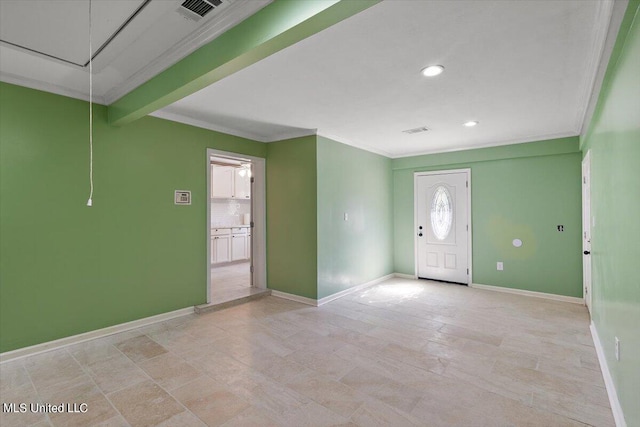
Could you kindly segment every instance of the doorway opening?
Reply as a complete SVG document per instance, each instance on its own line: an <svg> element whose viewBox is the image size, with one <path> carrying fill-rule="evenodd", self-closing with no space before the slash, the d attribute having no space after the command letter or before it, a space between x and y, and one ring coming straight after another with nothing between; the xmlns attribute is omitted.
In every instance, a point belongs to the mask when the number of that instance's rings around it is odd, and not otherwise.
<svg viewBox="0 0 640 427"><path fill-rule="evenodd" d="M207 232L208 240L207 259L207 304L215 305L245 298L266 291L265 232L265 220L264 159L209 149L207 153Z"/></svg>
<svg viewBox="0 0 640 427"><path fill-rule="evenodd" d="M471 257L472 252L471 227L471 169L426 172L418 172L414 174L415 262L415 276L419 278L468 285L472 284Z"/></svg>
<svg viewBox="0 0 640 427"><path fill-rule="evenodd" d="M590 151L587 152L582 161L582 233L583 265L583 296L585 304L590 314L592 309L592 278L591 255L591 230L592 226L591 203L591 170Z"/></svg>

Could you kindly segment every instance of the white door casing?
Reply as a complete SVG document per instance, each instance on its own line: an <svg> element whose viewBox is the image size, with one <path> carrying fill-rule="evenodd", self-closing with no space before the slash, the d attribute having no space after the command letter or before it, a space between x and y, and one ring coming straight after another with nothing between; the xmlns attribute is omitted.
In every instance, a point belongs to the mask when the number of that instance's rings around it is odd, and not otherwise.
<svg viewBox="0 0 640 427"><path fill-rule="evenodd" d="M471 270L470 187L470 169L416 173L414 179L415 207L416 259L416 277L466 284L471 284Z"/></svg>
<svg viewBox="0 0 640 427"><path fill-rule="evenodd" d="M264 233L260 234L263 238L261 242L260 248L262 252L254 252L255 245L253 238L254 234L253 231L256 224L262 223L266 230L266 221L265 217L266 207L266 188L264 184L265 180L265 167L264 163L258 164L253 162L251 168L251 175L249 179L249 193L251 197L250 216L250 226L247 230L247 242L246 249L247 257L250 262L250 287L266 288L266 243L264 240ZM255 178L257 170L261 172L262 185L257 187ZM264 272L264 277L257 282L255 278Z"/></svg>
<svg viewBox="0 0 640 427"><path fill-rule="evenodd" d="M262 289L267 289L266 248L266 160L263 158L208 148L206 152L206 161L209 166L211 157L224 157L245 162L251 164L251 174L253 178L250 182L251 216L250 241L247 246L250 246L251 276L251 286ZM207 215L206 228L211 241L207 248L207 258L213 261L215 253L213 240L215 236L210 235L211 203L206 202ZM211 303L211 282L210 265L207 265L207 280L206 285L207 303ZM207 167L207 196L212 195L212 167Z"/></svg>
<svg viewBox="0 0 640 427"><path fill-rule="evenodd" d="M591 193L590 189L591 185L590 160L590 151L587 152L582 162L582 233L583 265L583 296L586 306L591 314L592 294L592 277L591 254L591 228L592 224L591 207Z"/></svg>

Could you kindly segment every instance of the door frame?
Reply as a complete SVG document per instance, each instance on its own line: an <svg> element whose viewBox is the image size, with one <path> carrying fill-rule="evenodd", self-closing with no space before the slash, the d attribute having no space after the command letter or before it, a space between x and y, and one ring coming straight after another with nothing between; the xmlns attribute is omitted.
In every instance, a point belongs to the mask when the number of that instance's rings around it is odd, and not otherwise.
<svg viewBox="0 0 640 427"><path fill-rule="evenodd" d="M591 251L592 225L591 200L591 151L588 150L582 160L582 166L581 173L582 178L581 182L582 196L582 251ZM593 287L592 278L592 258L586 262L586 257L591 257L591 254L588 255L582 254L583 270L583 297L584 303L591 316L592 304ZM589 190L588 198L587 195L587 186ZM589 204L587 207L587 199Z"/></svg>
<svg viewBox="0 0 640 427"><path fill-rule="evenodd" d="M207 262L207 274L206 287L207 303L211 303L211 177L210 158L213 156L250 161L252 165L252 175L254 179L251 185L251 220L254 225L251 229L251 264L253 265L252 286L261 289L267 289L266 253L266 159L238 153L206 148L206 224L207 246L206 250Z"/></svg>
<svg viewBox="0 0 640 427"><path fill-rule="evenodd" d="M472 187L471 176L471 168L465 168L461 169L436 170L430 171L414 172L414 226L413 230L414 236L414 278L418 279L418 235L417 231L418 227L418 184L417 186L418 177L432 175L443 175L463 173L466 174L468 184L467 193L467 213L469 229L467 235L467 254L469 274L468 273L467 285L469 286L473 283L472 278L473 271L472 268L472 226L471 191Z"/></svg>

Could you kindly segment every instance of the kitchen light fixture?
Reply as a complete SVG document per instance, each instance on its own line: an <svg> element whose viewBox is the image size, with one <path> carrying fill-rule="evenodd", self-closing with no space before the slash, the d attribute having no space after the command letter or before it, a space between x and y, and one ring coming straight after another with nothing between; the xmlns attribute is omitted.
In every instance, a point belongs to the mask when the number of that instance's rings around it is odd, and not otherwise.
<svg viewBox="0 0 640 427"><path fill-rule="evenodd" d="M441 65L432 65L427 67L422 70L422 74L427 77L432 77L440 75L444 70L444 67Z"/></svg>
<svg viewBox="0 0 640 427"><path fill-rule="evenodd" d="M473 127L479 124L479 122L477 121L469 121L463 124L466 127Z"/></svg>

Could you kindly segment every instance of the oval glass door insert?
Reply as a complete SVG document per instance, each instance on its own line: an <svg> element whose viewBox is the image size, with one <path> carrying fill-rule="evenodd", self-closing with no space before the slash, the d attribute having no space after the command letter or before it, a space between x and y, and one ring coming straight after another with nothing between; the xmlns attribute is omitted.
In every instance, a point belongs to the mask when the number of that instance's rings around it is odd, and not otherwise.
<svg viewBox="0 0 640 427"><path fill-rule="evenodd" d="M434 235L438 240L445 240L449 234L451 230L453 219L453 210L452 199L450 193L444 186L438 186L433 195L430 212L431 224Z"/></svg>

